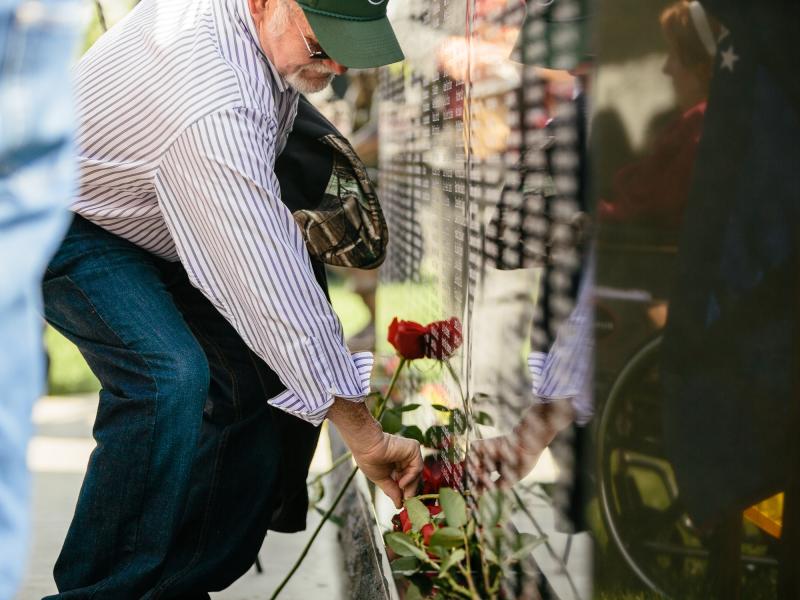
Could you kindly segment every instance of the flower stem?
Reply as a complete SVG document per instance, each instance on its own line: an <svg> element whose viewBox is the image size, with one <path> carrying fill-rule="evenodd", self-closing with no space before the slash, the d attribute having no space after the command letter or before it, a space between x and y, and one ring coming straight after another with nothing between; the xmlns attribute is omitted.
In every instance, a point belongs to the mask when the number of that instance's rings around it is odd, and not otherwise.
<svg viewBox="0 0 800 600"><path fill-rule="evenodd" d="M335 510L357 472L358 468L356 466L353 470L338 493L332 504L323 516L303 550L292 568L273 593L269 600L274 600L284 588L302 563L309 551L311 546L317 537L323 527Z"/></svg>
<svg viewBox="0 0 800 600"><path fill-rule="evenodd" d="M474 422L472 415L472 409L471 404L467 402L467 399L462 387L461 381L453 366L449 360L445 360L444 363L457 388L467 421L471 426Z"/></svg>
<svg viewBox="0 0 800 600"><path fill-rule="evenodd" d="M332 472L340 466L347 461L352 458L352 453L348 451L340 456L333 462L329 468L322 472L315 475L315 477L307 482L307 485L313 485Z"/></svg>
<svg viewBox="0 0 800 600"><path fill-rule="evenodd" d="M464 539L466 563L466 568L464 572L472 599L481 600L474 583L471 573L470 549L469 540L467 539L466 532L464 532L463 539Z"/></svg>
<svg viewBox="0 0 800 600"><path fill-rule="evenodd" d="M470 591L459 584L449 575L445 575L445 579L448 583L453 589L453 590L470 599L474 600L474 596ZM460 570L461 570L463 574L463 566Z"/></svg>
<svg viewBox="0 0 800 600"><path fill-rule="evenodd" d="M401 372L408 361L407 359L401 357L400 362L391 379L386 391L376 404L373 416L379 421L385 410L387 402L391 395L397 382Z"/></svg>
<svg viewBox="0 0 800 600"><path fill-rule="evenodd" d="M424 494L416 496L415 497L420 500L438 499L441 495L438 493L433 493L429 494ZM469 490L464 490L459 492L460 494L465 496L472 495L472 492Z"/></svg>
<svg viewBox="0 0 800 600"><path fill-rule="evenodd" d="M359 467L355 467L348 477L335 498L333 502L320 521L291 570L282 581L270 597L270 600L275 600L288 583L291 578L301 565L308 553L312 544L316 539L324 524L328 521L340 502L357 472ZM386 392L379 400L373 413L376 420L380 420L387 404L387 400L391 395L394 388L397 382L401 371L407 363L407 359L401 358L400 362L392 377ZM337 462L344 459L345 456L353 456L349 452L336 460ZM333 470L339 464L335 464L329 471Z"/></svg>
<svg viewBox="0 0 800 600"><path fill-rule="evenodd" d="M491 582L490 580L488 564L485 555L483 544L480 539L478 545L480 554L481 566L481 573L483 578L485 590L491 590L492 588Z"/></svg>

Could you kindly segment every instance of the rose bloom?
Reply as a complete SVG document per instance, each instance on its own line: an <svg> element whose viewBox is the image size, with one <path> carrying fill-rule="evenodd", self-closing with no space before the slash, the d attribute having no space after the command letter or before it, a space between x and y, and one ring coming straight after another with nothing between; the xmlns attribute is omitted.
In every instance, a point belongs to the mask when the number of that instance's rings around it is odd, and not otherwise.
<svg viewBox="0 0 800 600"><path fill-rule="evenodd" d="M426 546L429 545L431 536L434 534L435 528L433 524L426 524L421 528L420 532L423 537L423 542Z"/></svg>
<svg viewBox="0 0 800 600"><path fill-rule="evenodd" d="M463 342L462 327L460 320L455 317L447 320L431 322L426 328L424 353L426 357L441 360L445 360L449 358L456 352Z"/></svg>
<svg viewBox="0 0 800 600"><path fill-rule="evenodd" d="M441 487L450 487L458 490L462 485L464 470L464 461L452 465L444 461L439 457L434 454L425 458L422 472L423 494L433 494L438 493Z"/></svg>
<svg viewBox="0 0 800 600"><path fill-rule="evenodd" d="M411 360L425 357L425 351L424 336L426 332L426 327L418 323L411 321L404 321L394 318L389 327L387 339L403 358Z"/></svg>
<svg viewBox="0 0 800 600"><path fill-rule="evenodd" d="M409 360L421 358L431 358L439 360L445 360L451 357L463 342L462 327L460 320L455 317L446 320L436 321L424 326L416 322L400 320L395 317L389 327L387 339L402 357Z"/></svg>
<svg viewBox="0 0 800 600"><path fill-rule="evenodd" d="M412 529L412 524L409 517L407 509L403 508L401 512L397 514L392 518L392 522L394 531L402 531L404 534Z"/></svg>

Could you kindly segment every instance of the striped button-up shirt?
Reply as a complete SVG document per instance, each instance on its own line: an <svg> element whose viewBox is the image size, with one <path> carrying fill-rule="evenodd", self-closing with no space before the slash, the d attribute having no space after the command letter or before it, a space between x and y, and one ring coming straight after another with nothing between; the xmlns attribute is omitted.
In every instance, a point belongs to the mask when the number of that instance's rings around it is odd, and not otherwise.
<svg viewBox="0 0 800 600"><path fill-rule="evenodd" d="M569 317L558 329L556 339L547 352L531 352L528 358L528 364L532 379L532 391L537 400L544 403L562 399L569 399L575 411L575 420L580 425L586 425L593 415L594 405L592 388L594 361L594 284L595 262L594 255L590 253L582 275L576 303Z"/></svg>
<svg viewBox="0 0 800 600"><path fill-rule="evenodd" d="M335 396L360 400L368 391L372 357L368 354L352 355L347 351L339 321L315 279L301 232L282 201L273 166L293 123L297 108L297 96L262 53L247 0L144 0L90 49L77 66L80 187L72 209L87 219L164 259L182 262L192 282L232 324L245 342L277 373L287 389L268 402L313 423L321 423Z"/></svg>

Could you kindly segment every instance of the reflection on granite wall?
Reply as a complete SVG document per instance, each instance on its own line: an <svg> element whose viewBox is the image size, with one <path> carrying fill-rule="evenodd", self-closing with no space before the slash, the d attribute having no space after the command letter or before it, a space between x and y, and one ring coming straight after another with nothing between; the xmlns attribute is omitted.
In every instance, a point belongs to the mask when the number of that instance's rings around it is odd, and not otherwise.
<svg viewBox="0 0 800 600"><path fill-rule="evenodd" d="M492 538L498 534L486 526L486 547L518 544L519 532L548 539L529 557L506 568L502 582L503 597L538 597L539 591L556 590L559 598L589 597L591 553L587 534L574 536L575 524L582 528L583 491L575 476L576 434L566 424L575 418L583 425L591 413L589 386L590 355L587 351L570 353L570 359L583 364L569 371L584 383L569 407L540 409L558 395L535 392L531 367L546 356L572 317L586 262L585 91L588 56L587 4L578 0L537 1L501 0L396 2L391 17L407 60L380 73L380 197L389 223L391 243L382 278L403 300L404 313L396 316L426 322L458 316L464 324L464 348L450 360L452 369L416 363L397 402L422 403L422 409L403 414L404 423L424 432L439 424L447 441L443 444L426 438L429 467L445 470L445 479L477 491L484 483L493 488L491 471L499 471L508 482L518 481L513 491L497 497L509 510L513 531L503 532L506 542ZM519 454L517 441L528 448L550 444L537 469L530 472L543 448L537 447L535 459ZM479 459L469 477L461 478L460 463L470 457ZM442 411L430 408L434 404L454 409L456 417ZM550 428L564 432L551 441Z"/></svg>

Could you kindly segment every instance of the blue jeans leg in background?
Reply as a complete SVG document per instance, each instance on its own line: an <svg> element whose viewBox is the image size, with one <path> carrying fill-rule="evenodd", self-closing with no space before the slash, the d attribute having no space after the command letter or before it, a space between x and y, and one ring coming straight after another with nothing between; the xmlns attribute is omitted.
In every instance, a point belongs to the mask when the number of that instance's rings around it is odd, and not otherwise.
<svg viewBox="0 0 800 600"><path fill-rule="evenodd" d="M69 220L66 209L73 186L73 164L71 147L72 109L69 64L75 52L84 11L82 3L69 0L0 0L0 599L14 598L24 567L29 534L29 477L25 463L27 443L31 432L30 415L32 404L43 391L44 376L40 308L40 279L50 256L56 249Z"/></svg>

